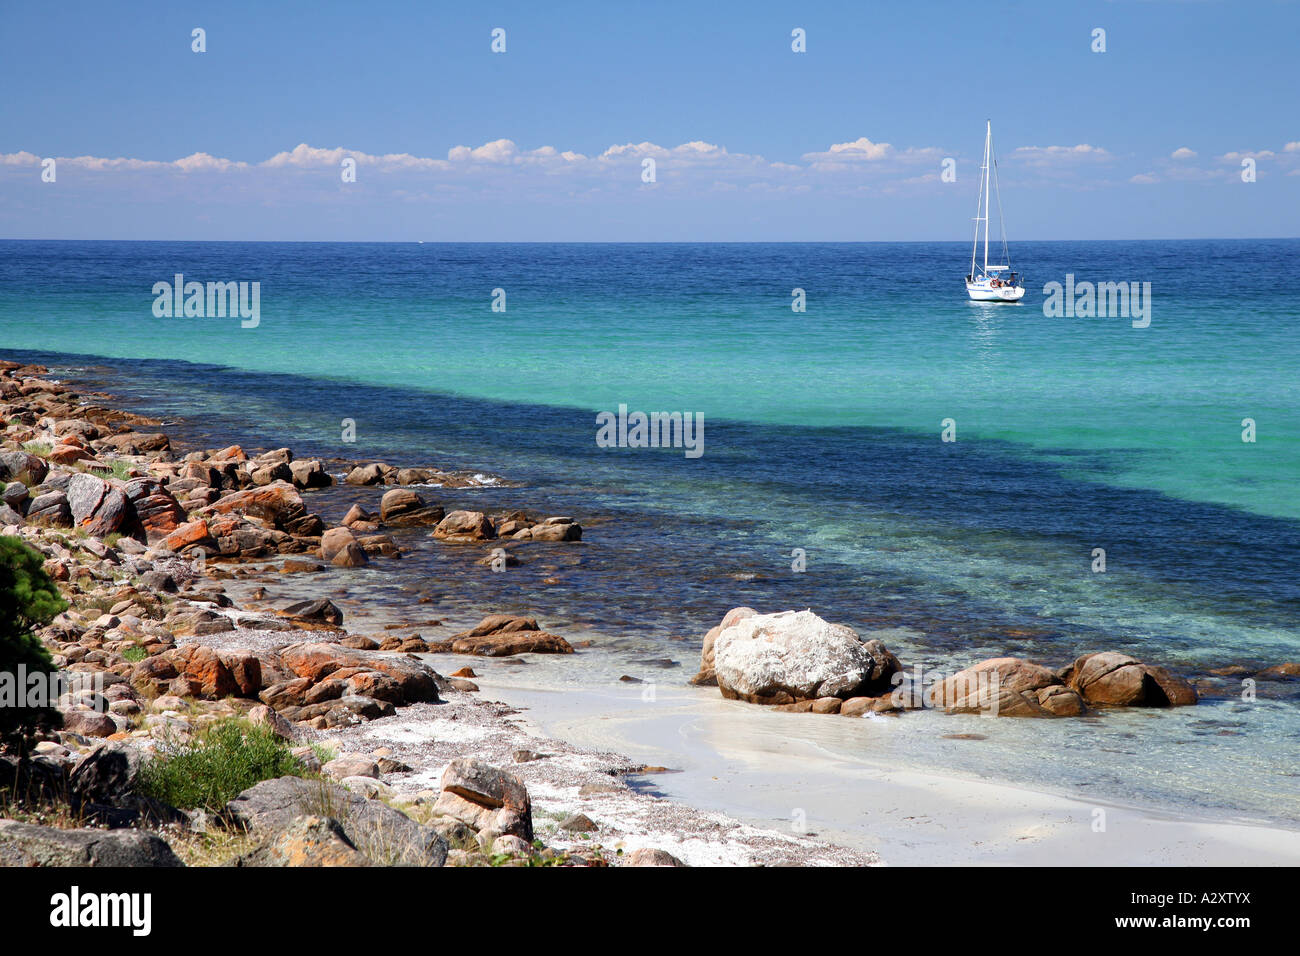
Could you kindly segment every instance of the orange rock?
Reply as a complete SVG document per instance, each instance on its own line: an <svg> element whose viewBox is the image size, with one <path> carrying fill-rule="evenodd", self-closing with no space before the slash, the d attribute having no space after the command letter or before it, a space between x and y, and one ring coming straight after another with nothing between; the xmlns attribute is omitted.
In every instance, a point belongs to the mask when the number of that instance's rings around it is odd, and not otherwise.
<svg viewBox="0 0 1300 956"><path fill-rule="evenodd" d="M344 658L329 645L321 644L299 644L283 649L281 653L281 662L298 677L307 678L314 683L344 666Z"/></svg>
<svg viewBox="0 0 1300 956"><path fill-rule="evenodd" d="M93 456L81 448L73 445L64 444L55 447L45 456L49 461L61 464L71 464L83 460L91 459Z"/></svg>
<svg viewBox="0 0 1300 956"><path fill-rule="evenodd" d="M160 546L173 551L180 552L186 549L199 546L207 548L215 548L216 544L215 540L210 533L207 522L202 519L198 519L186 523L180 526L160 542Z"/></svg>
<svg viewBox="0 0 1300 956"><path fill-rule="evenodd" d="M198 685L200 695L209 699L217 699L238 694L240 689L238 684L230 670L222 661L216 651L208 647L199 645L186 648L182 652L189 651L182 670L183 677ZM260 685L260 669L258 682Z"/></svg>
<svg viewBox="0 0 1300 956"><path fill-rule="evenodd" d="M254 698L263 686L260 660L252 652L241 650L230 650L218 653L219 658L230 673L238 688L239 697Z"/></svg>
<svg viewBox="0 0 1300 956"><path fill-rule="evenodd" d="M301 497L292 484L277 481L267 485L231 493L219 499L210 506L210 511L217 514L241 513L250 517L260 518L284 530L286 523L303 518L305 511Z"/></svg>

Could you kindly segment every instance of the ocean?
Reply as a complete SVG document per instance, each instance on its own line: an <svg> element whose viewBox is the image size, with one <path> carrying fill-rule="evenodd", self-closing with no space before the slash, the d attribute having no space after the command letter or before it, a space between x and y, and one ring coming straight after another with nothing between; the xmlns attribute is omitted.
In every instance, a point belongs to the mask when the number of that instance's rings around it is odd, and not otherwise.
<svg viewBox="0 0 1300 956"><path fill-rule="evenodd" d="M694 672L700 638L730 607L803 608L882 636L906 664L946 670L1009 653L1059 667L1083 652L1112 648L1193 676L1237 663L1256 668L1300 658L1300 240L1017 243L1011 250L1029 291L1018 305L969 303L963 289L968 243L698 244L349 244L0 241L0 345L4 355L42 362L118 394L191 438L291 446L301 456L376 458L502 474L504 485L427 493L447 505L575 515L586 529L583 545L535 552L506 574L490 574L461 550L434 547L408 531L409 555L328 585L406 605L424 598L449 619L495 609L533 612L551 630L596 635L594 647L548 668L557 680L613 687L622 673L681 683ZM1084 721L980 721L990 739L960 752L935 744L944 715L905 715L890 755L901 762L1224 818L1300 823L1300 684L1260 683L1258 701L1243 700L1237 678L1195 709L1110 714ZM596 415L620 407L702 417L703 455L692 459L679 448L598 447ZM260 283L257 327L233 317L156 317L154 285L187 281ZM1079 281L1150 284L1149 319L1045 315L1043 286ZM378 491L336 488L308 501L329 520ZM355 422L356 442L344 442L344 419Z"/></svg>

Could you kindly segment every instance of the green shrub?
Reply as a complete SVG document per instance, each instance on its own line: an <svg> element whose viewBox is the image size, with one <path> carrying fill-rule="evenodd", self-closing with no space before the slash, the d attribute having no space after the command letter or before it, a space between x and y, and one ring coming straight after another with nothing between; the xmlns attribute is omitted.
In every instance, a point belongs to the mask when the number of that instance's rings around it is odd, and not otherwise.
<svg viewBox="0 0 1300 956"><path fill-rule="evenodd" d="M46 624L67 607L54 583L44 571L42 557L17 538L0 536L0 676L10 684L11 692L26 701L27 687L17 685L20 665L27 675L38 673L53 675L57 672L45 647L32 632L36 628ZM57 726L60 718L52 706L32 707L16 706L7 701L0 708L0 746L8 745L24 753L38 727Z"/></svg>
<svg viewBox="0 0 1300 956"><path fill-rule="evenodd" d="M309 776L304 765L292 755L286 742L267 728L256 726L243 719L231 718L213 723L186 742L162 747L157 755L145 762L140 771L139 784L143 793L180 809L204 808L217 811L240 793L261 781L286 776Z"/></svg>

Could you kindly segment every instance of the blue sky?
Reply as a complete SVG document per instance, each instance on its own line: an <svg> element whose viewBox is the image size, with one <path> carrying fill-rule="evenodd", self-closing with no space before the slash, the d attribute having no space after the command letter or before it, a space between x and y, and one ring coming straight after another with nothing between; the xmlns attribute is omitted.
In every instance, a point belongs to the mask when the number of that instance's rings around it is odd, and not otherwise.
<svg viewBox="0 0 1300 956"><path fill-rule="evenodd" d="M7 4L0 13L0 236L11 238L406 240L957 240L967 236L985 117L993 119L1010 237L1027 239L1295 236L1300 208L1300 71L1295 65L1300 7L1267 0L1215 2L449 4L426 3ZM359 164L356 183L342 183L339 164L349 156ZM1255 158L1257 181L1241 182L1241 158ZM791 30L806 30L807 53L791 52ZM506 30L506 53L491 52L491 30ZM56 182L41 182L42 159L55 157ZM207 52L190 50L194 27L206 30ZM956 161L957 183L940 181L945 158ZM656 183L641 182L644 158L656 160ZM1093 29L1106 30L1106 53L1091 51Z"/></svg>

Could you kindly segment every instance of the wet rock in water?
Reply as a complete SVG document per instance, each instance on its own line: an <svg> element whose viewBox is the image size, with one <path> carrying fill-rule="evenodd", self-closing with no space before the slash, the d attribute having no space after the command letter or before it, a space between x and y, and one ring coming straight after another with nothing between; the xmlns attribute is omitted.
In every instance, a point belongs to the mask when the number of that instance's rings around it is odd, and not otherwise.
<svg viewBox="0 0 1300 956"><path fill-rule="evenodd" d="M488 830L495 835L517 836L530 844L533 839L531 803L526 787L518 777L475 758L456 758L449 763L442 776L440 794L433 808L435 813L459 820L482 834Z"/></svg>
<svg viewBox="0 0 1300 956"><path fill-rule="evenodd" d="M1081 696L1071 689L1063 686L1052 686L1040 689L1037 693L1038 701L1042 707L1055 716L1062 717L1083 715L1087 709Z"/></svg>
<svg viewBox="0 0 1300 956"><path fill-rule="evenodd" d="M551 517L540 523L513 533L512 538L524 540L557 542L566 541L579 541L582 537L582 528L572 517Z"/></svg>
<svg viewBox="0 0 1300 956"><path fill-rule="evenodd" d="M629 854L622 866L687 867L686 863L665 851L654 848L640 848Z"/></svg>
<svg viewBox="0 0 1300 956"><path fill-rule="evenodd" d="M713 645L714 665L718 686L724 697L766 704L779 704L825 697L871 696L889 691L893 674L902 668L897 660L878 639L864 643L850 627L826 622L811 611L790 611L773 614L746 616L718 634Z"/></svg>
<svg viewBox="0 0 1300 956"><path fill-rule="evenodd" d="M254 485L265 486L277 481L287 482L293 484L293 474L288 464L283 462L273 462L254 468L250 473L250 477Z"/></svg>
<svg viewBox="0 0 1300 956"><path fill-rule="evenodd" d="M156 835L133 829L112 830L94 829L62 829L17 822L12 820L0 820L0 866L31 867L178 867L183 865L165 841Z"/></svg>
<svg viewBox="0 0 1300 956"><path fill-rule="evenodd" d="M345 544L331 559L331 564L336 567L345 568L353 568L365 566L370 562L365 551L358 542L353 541Z"/></svg>
<svg viewBox="0 0 1300 956"><path fill-rule="evenodd" d="M692 678L691 683L700 686L716 686L716 675L714 667L714 644L718 635L725 629L745 618L759 613L750 607L737 607L729 611L723 618L721 623L713 628L705 635L699 672Z"/></svg>
<svg viewBox="0 0 1300 956"><path fill-rule="evenodd" d="M401 557L401 552L396 543L391 537L385 534L373 534L363 536L358 538L358 543L368 557L383 557L396 559ZM360 523L354 527L360 527Z"/></svg>
<svg viewBox="0 0 1300 956"><path fill-rule="evenodd" d="M384 479L386 466L381 463L374 463L365 465L358 465L351 469L344 478L345 484L365 486L383 483Z"/></svg>
<svg viewBox="0 0 1300 956"><path fill-rule="evenodd" d="M476 561L477 565L496 569L520 566L522 562L515 554L502 548L494 548L491 553Z"/></svg>
<svg viewBox="0 0 1300 956"><path fill-rule="evenodd" d="M1285 662L1281 664L1271 666L1259 672L1256 676L1257 680L1270 681L1286 681L1300 678L1300 662Z"/></svg>
<svg viewBox="0 0 1300 956"><path fill-rule="evenodd" d="M496 537L495 529L490 519L482 512L458 510L449 513L441 519L431 535L437 539L452 542L474 542L492 539Z"/></svg>
<svg viewBox="0 0 1300 956"><path fill-rule="evenodd" d="M343 620L343 612L328 599L320 599L315 601L296 602L285 607L280 613L296 621L311 624L317 624L335 627L341 627Z"/></svg>
<svg viewBox="0 0 1300 956"><path fill-rule="evenodd" d="M357 540L353 532L347 526L326 530L321 538L320 555L324 560L332 561L335 556L349 545L355 545Z"/></svg>
<svg viewBox="0 0 1300 956"><path fill-rule="evenodd" d="M407 488L398 488L386 492L381 499L380 512L380 519L384 524L394 526L426 526L439 524L445 516L444 509L438 505L430 505L417 493Z"/></svg>
<svg viewBox="0 0 1300 956"><path fill-rule="evenodd" d="M1015 657L987 659L936 684L928 694L932 705L949 713L983 713L1009 717L1077 716L1086 710L1081 697L1050 669Z"/></svg>
<svg viewBox="0 0 1300 956"><path fill-rule="evenodd" d="M325 469L322 463L318 460L301 461L303 460L289 462L289 467L292 482L295 487L302 489L314 489L332 486L334 478Z"/></svg>
<svg viewBox="0 0 1300 956"><path fill-rule="evenodd" d="M526 653L573 653L573 647L563 638L540 630L536 619L519 616L498 614L488 616L472 629L455 635L449 641L430 643L430 650L436 653L458 653L494 657Z"/></svg>
<svg viewBox="0 0 1300 956"><path fill-rule="evenodd" d="M892 715L897 715L905 709L893 693L874 697L861 696L849 698L843 701L837 713L841 716L850 717L862 717L869 713Z"/></svg>
<svg viewBox="0 0 1300 956"><path fill-rule="evenodd" d="M510 537L519 532L526 529L531 528L531 524L526 520L522 520L513 518L495 518L494 522L498 535L503 538Z"/></svg>
<svg viewBox="0 0 1300 956"><path fill-rule="evenodd" d="M367 523L377 521L377 516L368 513L357 504L353 504L349 509L342 520L341 525L349 528L354 524L360 522Z"/></svg>
<svg viewBox="0 0 1300 956"><path fill-rule="evenodd" d="M325 570L324 566L314 562L294 559L287 559L279 568L281 574L310 573L318 573Z"/></svg>
<svg viewBox="0 0 1300 956"><path fill-rule="evenodd" d="M1118 652L1101 652L1082 656L1061 671L1059 676L1088 703L1110 706L1136 706L1159 707L1192 705L1198 701L1196 692L1190 683L1162 668L1144 664L1132 657Z"/></svg>

